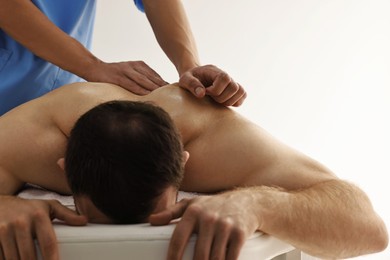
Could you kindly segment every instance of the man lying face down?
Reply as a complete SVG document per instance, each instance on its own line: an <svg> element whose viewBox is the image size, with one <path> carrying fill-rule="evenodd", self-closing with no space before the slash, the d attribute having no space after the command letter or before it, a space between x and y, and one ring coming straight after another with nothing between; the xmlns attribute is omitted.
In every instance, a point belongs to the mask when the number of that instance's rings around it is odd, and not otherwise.
<svg viewBox="0 0 390 260"><path fill-rule="evenodd" d="M148 221L154 225L162 225L181 217L172 236L167 259L181 259L187 242L193 232L198 234L194 258L199 259L236 259L246 238L258 230L279 238L307 253L322 258L346 258L380 251L387 247L388 235L384 223L374 210L365 193L354 185L338 178L321 164L278 141L261 128L230 109L220 105L207 98L197 99L188 92L174 85L164 86L145 96L138 96L111 84L79 83L62 87L44 96L16 108L0 118L0 205L0 221L4 232L0 234L1 249L5 258L33 259L34 251L33 234L35 234L46 259L58 259L58 250L52 241L56 239L50 222L53 217L63 220L68 224L83 225L87 221L102 223L134 223ZM53 201L24 200L13 196L26 183L32 183L59 193L74 194L76 207L80 215ZM175 203L178 188L184 191L216 194L182 201Z"/></svg>
<svg viewBox="0 0 390 260"><path fill-rule="evenodd" d="M184 173L185 153L182 146L179 133L170 117L164 110L151 104L132 101L111 101L99 105L81 116L75 125L69 138L65 164L67 178L75 200L76 207L81 214L88 215L90 221L101 223L112 223L129 224L147 222L149 215L159 209L164 209L168 202L172 204L176 202L176 193L179 188Z"/></svg>

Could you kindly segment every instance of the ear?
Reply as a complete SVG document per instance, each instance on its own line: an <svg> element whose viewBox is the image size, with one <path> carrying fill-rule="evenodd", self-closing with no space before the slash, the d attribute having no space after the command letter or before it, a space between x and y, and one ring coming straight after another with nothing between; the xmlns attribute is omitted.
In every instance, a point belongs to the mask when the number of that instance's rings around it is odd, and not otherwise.
<svg viewBox="0 0 390 260"><path fill-rule="evenodd" d="M190 155L188 151L183 151L183 156L182 154L183 158L183 160L184 166L188 160L190 156Z"/></svg>
<svg viewBox="0 0 390 260"><path fill-rule="evenodd" d="M60 158L57 162L57 164L64 172L65 170L65 159L64 158Z"/></svg>

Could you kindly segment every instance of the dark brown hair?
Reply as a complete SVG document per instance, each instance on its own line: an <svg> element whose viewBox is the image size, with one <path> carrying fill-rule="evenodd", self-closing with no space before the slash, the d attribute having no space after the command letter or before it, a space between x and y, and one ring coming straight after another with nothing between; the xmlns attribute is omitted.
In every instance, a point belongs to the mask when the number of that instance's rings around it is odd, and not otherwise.
<svg viewBox="0 0 390 260"><path fill-rule="evenodd" d="M158 197L169 186L179 187L183 174L183 148L178 131L169 115L162 109L149 103L126 101L112 101L98 105L80 117L71 132L65 158L65 168L69 184L74 195L85 195L89 197L96 207L116 223L128 224L144 222L154 208Z"/></svg>

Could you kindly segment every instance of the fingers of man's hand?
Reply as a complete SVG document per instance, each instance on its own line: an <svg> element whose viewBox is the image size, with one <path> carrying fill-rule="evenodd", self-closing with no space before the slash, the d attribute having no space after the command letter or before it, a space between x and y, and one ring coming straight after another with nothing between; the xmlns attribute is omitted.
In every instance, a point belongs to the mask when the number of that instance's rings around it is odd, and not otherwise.
<svg viewBox="0 0 390 260"><path fill-rule="evenodd" d="M179 202L165 210L149 216L149 221L151 225L157 225L155 226L161 225L165 225L169 224L172 220L179 218L183 215L186 209L190 202L190 200L188 199L184 199Z"/></svg>
<svg viewBox="0 0 390 260"><path fill-rule="evenodd" d="M227 219L227 220L218 223L216 227L217 229L215 233L215 237L213 241L212 248L210 255L210 259L226 259L226 254L228 246L228 243L233 225L233 223Z"/></svg>
<svg viewBox="0 0 390 260"><path fill-rule="evenodd" d="M74 226L79 226L86 225L88 220L85 216L77 214L76 212L64 206L56 200L51 200L53 201L48 201L50 208L50 218L52 219L56 218L65 222L66 224Z"/></svg>
<svg viewBox="0 0 390 260"><path fill-rule="evenodd" d="M218 216L216 213L210 213L203 216L201 220L198 220L198 235L195 250L195 254L194 259L230 259L234 260L238 258L241 249L245 241L246 237L245 232L239 227L235 226L234 222L231 218Z"/></svg>
<svg viewBox="0 0 390 260"><path fill-rule="evenodd" d="M1 242L4 259L18 259L19 257L17 246L14 236L14 232L13 227L11 227L7 225L1 225L0 228L0 240Z"/></svg>
<svg viewBox="0 0 390 260"><path fill-rule="evenodd" d="M36 255L35 244L33 239L31 235L30 227L28 226L31 225L26 223L22 225L15 231L15 235L17 242L18 240L18 247L20 258L21 259L29 259L34 260L36 259Z"/></svg>
<svg viewBox="0 0 390 260"><path fill-rule="evenodd" d="M178 260L182 259L186 246L191 236L197 229L197 223L198 207L190 207L185 213L182 218L177 224L173 233L168 250L168 254L167 259L172 260Z"/></svg>
<svg viewBox="0 0 390 260"><path fill-rule="evenodd" d="M55 260L59 259L59 254L56 236L52 224L52 219L56 218L63 221L69 225L85 225L87 221L86 217L79 215L74 211L64 206L57 201L53 200L46 201L35 201L37 206L35 210L31 216L31 220L33 224L33 230L38 241L39 246L43 259ZM27 241L27 242L31 244L31 241ZM30 252L34 252L31 249Z"/></svg>
<svg viewBox="0 0 390 260"><path fill-rule="evenodd" d="M234 260L238 258L240 253L240 251L246 240L246 234L242 230L237 227L236 227L232 229L232 230L227 249L227 253L226 258L228 260Z"/></svg>
<svg viewBox="0 0 390 260"><path fill-rule="evenodd" d="M43 210L36 210L32 217L32 220L34 224L34 230L36 235L43 259L55 260L59 259L59 255L56 237L52 224L51 220L47 212Z"/></svg>
<svg viewBox="0 0 390 260"><path fill-rule="evenodd" d="M213 245L213 239L215 235L215 226L217 222L217 216L215 212L214 214L210 214L205 216L199 221L198 226L199 224L198 231L198 236L196 242L195 248L194 257L195 260L202 259L209 259L212 243Z"/></svg>

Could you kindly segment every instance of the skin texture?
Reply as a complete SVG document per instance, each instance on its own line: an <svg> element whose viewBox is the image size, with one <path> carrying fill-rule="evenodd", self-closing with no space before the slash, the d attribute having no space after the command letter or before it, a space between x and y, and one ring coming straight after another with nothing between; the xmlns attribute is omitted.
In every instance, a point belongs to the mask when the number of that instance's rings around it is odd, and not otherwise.
<svg viewBox="0 0 390 260"><path fill-rule="evenodd" d="M103 61L94 55L75 39L66 34L54 24L29 0L0 0L0 28L21 44L39 57L79 76L87 81L112 83L120 86L138 95L146 95L155 89L167 84L155 71L142 61L130 61L109 63ZM158 42L163 50L176 67L180 78L181 86L187 89L200 98L207 94L212 97L218 102L236 106L241 105L246 96L245 92L241 86L233 81L226 73L222 74L211 66L199 67L199 62L196 45L184 9L180 0L144 0L145 13L152 27Z"/></svg>
<svg viewBox="0 0 390 260"><path fill-rule="evenodd" d="M217 104L209 98L197 99L177 85L170 85L160 88L145 96L137 96L115 85L94 83L79 83L60 88L42 97L27 103L11 111L0 118L0 190L0 206L7 210L0 210L0 239L5 257L18 256L22 259L35 259L31 233L35 234L47 259L58 259L58 251L55 240L50 224L50 219L55 217L64 220L67 224L80 225L96 217L89 205L79 206L85 215L80 216L52 202L22 200L12 197L25 182L30 182L61 193L70 193L62 168L57 163L64 155L67 138L74 123L86 111L102 102L119 99L151 102L161 107L170 114L181 134L184 147L190 156L186 164L181 190L218 194L203 196L173 204L173 191L168 192L162 206L149 220L154 225L164 225L177 218L181 217L172 236L167 259L181 259L185 247L190 236L194 232L198 234L194 259L236 259L244 242L254 231L259 230L279 238L308 253L321 258L344 258L381 251L387 246L388 240L387 230L383 222L373 209L371 204L364 192L354 185L338 178L321 164L278 141L263 129L226 107ZM84 203L79 197L79 205Z"/></svg>

